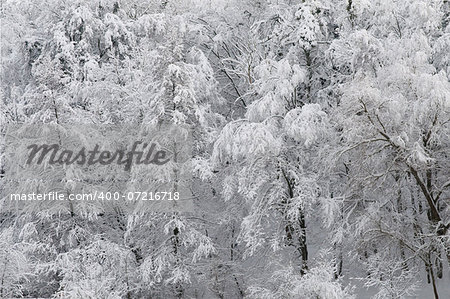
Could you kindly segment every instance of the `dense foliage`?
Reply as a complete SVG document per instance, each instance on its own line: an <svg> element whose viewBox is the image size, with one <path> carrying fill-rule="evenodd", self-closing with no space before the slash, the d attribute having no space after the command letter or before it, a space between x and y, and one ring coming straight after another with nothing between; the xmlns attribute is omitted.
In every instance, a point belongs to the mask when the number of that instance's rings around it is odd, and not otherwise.
<svg viewBox="0 0 450 299"><path fill-rule="evenodd" d="M141 128L162 120L189 127L193 137L191 190L196 206L196 214L132 212L119 205L106 213L102 205L69 210L65 205L48 210L37 209L13 214L2 208L9 199L3 196L0 208L0 297L103 298L348 298L402 298L420 293L427 298L448 296L450 252L450 3L445 0L347 0L260 1L218 0L97 0L5 0L1 8L1 124L3 137L8 124L109 124L134 123ZM0 189L40 188L9 182L2 169Z"/></svg>

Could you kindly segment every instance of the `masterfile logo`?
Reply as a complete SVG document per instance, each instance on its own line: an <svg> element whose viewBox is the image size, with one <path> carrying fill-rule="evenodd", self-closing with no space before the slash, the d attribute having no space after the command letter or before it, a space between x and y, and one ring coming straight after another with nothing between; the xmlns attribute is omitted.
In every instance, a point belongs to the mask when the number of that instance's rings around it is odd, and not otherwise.
<svg viewBox="0 0 450 299"><path fill-rule="evenodd" d="M130 172L134 166L147 166L153 171L156 167L165 168L182 163L189 159L191 150L191 135L188 129L172 125L149 125L143 126L129 125L64 125L51 124L47 125L16 125L9 127L6 136L6 154L8 162L6 166L10 176L15 172L17 165L21 170L53 167L52 170L61 167L65 168L69 166L87 171L95 168ZM23 178L24 171L20 171L20 178Z"/></svg>
<svg viewBox="0 0 450 299"><path fill-rule="evenodd" d="M75 163L78 165L108 165L115 162L119 165L125 165L124 168L126 171L130 171L133 163L133 157L136 158L135 163L139 165L142 164L148 165L149 164L163 165L170 161L167 150L155 150L158 144L154 143L149 144L141 141L134 141L131 151L127 152L120 150L111 151L107 150L100 151L97 143L92 150L87 150L83 147L75 153L71 150L66 149L62 150L58 144L40 144L32 144L27 147L30 150L26 164L32 164L33 162L40 164L48 157L48 163L51 165L55 164L66 165L70 165ZM143 150L138 150L140 145Z"/></svg>
<svg viewBox="0 0 450 299"><path fill-rule="evenodd" d="M62 124L20 125L15 124L7 127L2 163L4 176L2 193L13 194L51 194L56 191L69 199L71 194L112 194L115 199L133 202L136 194L145 194L140 198L153 198L157 195L166 194L180 198L178 205L182 205L183 199L192 198L189 185L192 181L191 161L192 135L189 128L167 124L154 124L139 125L133 124L111 125ZM39 203L43 205L57 205L56 201L49 200ZM160 201L160 205L169 207L169 203ZM86 205L94 204L86 201ZM18 204L27 204L13 201Z"/></svg>

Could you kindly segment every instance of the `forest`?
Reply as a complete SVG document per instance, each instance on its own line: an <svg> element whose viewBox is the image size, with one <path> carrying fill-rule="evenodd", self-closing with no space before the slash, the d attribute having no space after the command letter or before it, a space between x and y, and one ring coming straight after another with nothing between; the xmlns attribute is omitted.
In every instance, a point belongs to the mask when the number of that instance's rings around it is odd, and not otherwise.
<svg viewBox="0 0 450 299"><path fill-rule="evenodd" d="M0 11L1 32L0 181L0 298L122 298L283 299L450 298L450 2L446 0L25 0L2 0ZM100 145L122 157L124 147L135 154L133 162L139 161L136 150L141 134L151 134L162 148L170 148L173 160L146 165L103 163L78 163L29 165L15 156L27 154L26 143L34 138L55 137L71 145L81 140L88 150ZM12 200L14 194L72 194L76 190L117 196L116 200L64 201ZM146 205L148 192L164 178L164 187L180 191L156 209ZM167 203L181 204L171 209ZM107 151L102 159L111 158Z"/></svg>

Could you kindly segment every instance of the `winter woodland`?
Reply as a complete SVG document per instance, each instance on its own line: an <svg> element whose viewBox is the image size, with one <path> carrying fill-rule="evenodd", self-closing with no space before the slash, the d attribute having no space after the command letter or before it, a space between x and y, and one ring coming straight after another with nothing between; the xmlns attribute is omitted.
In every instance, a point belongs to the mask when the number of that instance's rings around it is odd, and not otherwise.
<svg viewBox="0 0 450 299"><path fill-rule="evenodd" d="M193 137L189 181L196 213L131 211L122 200L106 213L103 204L69 210L60 204L44 209L32 204L18 214L4 208L9 199L4 193L0 202L0 298L258 298L340 299L355 298L450 298L450 3L446 0L219 0L1 0L1 99L0 128L3 137L11 124L81 124L134 124L140 128L162 120L188 127ZM0 190L44 188L8 180L8 172L1 166ZM64 174L75 178L83 173L73 172ZM144 178L146 173L130 172ZM6 159L2 150L1 163Z"/></svg>

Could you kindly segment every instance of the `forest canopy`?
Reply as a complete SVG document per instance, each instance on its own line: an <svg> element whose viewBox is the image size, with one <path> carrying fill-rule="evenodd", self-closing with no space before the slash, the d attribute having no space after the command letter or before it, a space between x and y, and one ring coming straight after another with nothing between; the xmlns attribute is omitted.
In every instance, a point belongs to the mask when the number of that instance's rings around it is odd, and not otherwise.
<svg viewBox="0 0 450 299"><path fill-rule="evenodd" d="M94 0L4 0L1 4L1 52L0 167L0 298L319 298L326 299L361 298L449 298L450 292L450 5L447 0L257 0ZM86 151L105 141L112 150L120 147L109 138L86 129L86 125L100 126L133 124L137 132L143 132L164 122L183 128L180 138L190 145L183 161L175 159L151 170L134 165L120 175L115 167L91 167L88 174L70 164L56 170L47 164L34 183L12 178L7 166L6 133L11 125L71 127L70 131L87 144ZM190 211L151 211L137 201L42 204L31 202L19 210L12 209L8 192L18 193L53 191L56 175L61 193L74 193L76 181L85 181L84 190L131 192L153 190L155 175L166 178L173 188L185 188L193 207ZM170 139L174 132L161 135L161 142L173 156L181 143ZM15 162L21 178L32 172ZM119 131L116 138L134 138L129 131ZM87 180L85 176L110 182L100 184ZM15 152L26 153L20 143ZM115 179L125 182L114 186Z"/></svg>

